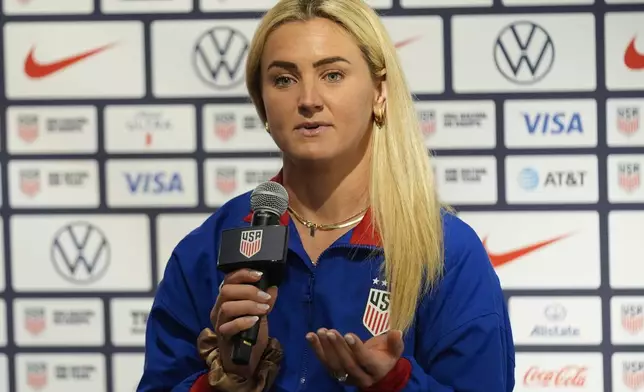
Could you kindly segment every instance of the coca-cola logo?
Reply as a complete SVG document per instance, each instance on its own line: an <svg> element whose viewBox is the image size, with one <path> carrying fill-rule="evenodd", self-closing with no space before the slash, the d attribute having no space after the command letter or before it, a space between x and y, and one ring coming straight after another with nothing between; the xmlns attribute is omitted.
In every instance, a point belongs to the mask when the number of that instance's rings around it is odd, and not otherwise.
<svg viewBox="0 0 644 392"><path fill-rule="evenodd" d="M555 370L547 369L542 369L537 366L530 367L525 373L523 382L525 386L548 387L584 387L586 382L588 369L586 366L568 365Z"/></svg>

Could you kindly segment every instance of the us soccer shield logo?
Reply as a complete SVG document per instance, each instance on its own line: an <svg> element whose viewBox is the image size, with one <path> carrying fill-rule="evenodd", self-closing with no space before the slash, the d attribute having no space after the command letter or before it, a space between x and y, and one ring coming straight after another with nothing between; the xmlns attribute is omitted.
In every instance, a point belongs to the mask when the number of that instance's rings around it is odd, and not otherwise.
<svg viewBox="0 0 644 392"><path fill-rule="evenodd" d="M38 138L39 134L38 117L34 115L22 115L18 117L18 134L21 139L27 143L31 143Z"/></svg>
<svg viewBox="0 0 644 392"><path fill-rule="evenodd" d="M46 386L48 381L47 378L47 367L45 363L27 363L27 384L33 389L39 390Z"/></svg>
<svg viewBox="0 0 644 392"><path fill-rule="evenodd" d="M623 361L623 374L622 379L625 385L634 391L638 390L644 386L644 361Z"/></svg>
<svg viewBox="0 0 644 392"><path fill-rule="evenodd" d="M424 110L418 112L418 116L421 127L422 133L425 137L427 137L435 133L436 129L436 115L435 111L431 110Z"/></svg>
<svg viewBox="0 0 644 392"><path fill-rule="evenodd" d="M620 163L618 166L618 178L619 186L627 192L632 192L637 189L640 185L640 167L639 163Z"/></svg>
<svg viewBox="0 0 644 392"><path fill-rule="evenodd" d="M223 113L221 114L215 114L215 120L214 133L219 139L223 141L227 141L235 135L236 129L236 118L234 113Z"/></svg>
<svg viewBox="0 0 644 392"><path fill-rule="evenodd" d="M226 167L222 168L218 168L216 171L216 186L222 193L229 194L237 189L236 174L237 169L233 167Z"/></svg>
<svg viewBox="0 0 644 392"><path fill-rule="evenodd" d="M241 233L240 249L240 253L246 257L250 258L257 254L261 250L262 244L262 238L263 230L249 230Z"/></svg>
<svg viewBox="0 0 644 392"><path fill-rule="evenodd" d="M40 171L38 170L24 169L26 170L20 170L19 174L20 176L20 189L22 193L30 197L32 197L38 193L41 188Z"/></svg>
<svg viewBox="0 0 644 392"><path fill-rule="evenodd" d="M640 304L624 304L621 308L621 323L623 328L629 333L633 335L639 334L644 328L644 305Z"/></svg>
<svg viewBox="0 0 644 392"><path fill-rule="evenodd" d="M621 107L617 109L617 127L619 131L623 134L627 136L631 136L639 130L640 122L639 108L635 107Z"/></svg>
<svg viewBox="0 0 644 392"><path fill-rule="evenodd" d="M373 288L371 288L369 294L367 303L363 317L363 324L368 331L374 336L377 336L388 331L389 325L390 292Z"/></svg>
<svg viewBox="0 0 644 392"><path fill-rule="evenodd" d="M43 308L26 308L24 314L25 319L24 324L25 329L33 335L37 335L41 333L46 327L45 312Z"/></svg>

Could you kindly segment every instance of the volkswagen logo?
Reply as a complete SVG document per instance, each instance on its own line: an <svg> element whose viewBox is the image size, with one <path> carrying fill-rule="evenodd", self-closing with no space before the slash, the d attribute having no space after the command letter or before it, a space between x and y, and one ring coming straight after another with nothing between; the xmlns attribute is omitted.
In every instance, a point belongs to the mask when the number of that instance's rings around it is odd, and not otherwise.
<svg viewBox="0 0 644 392"><path fill-rule="evenodd" d="M245 61L249 48L249 41L240 31L229 27L215 27L205 32L198 38L193 51L193 65L198 76L205 83L217 89L228 89L234 87L244 80L244 67Z"/></svg>
<svg viewBox="0 0 644 392"><path fill-rule="evenodd" d="M494 48L494 58L497 69L506 79L516 84L527 85L536 83L543 79L551 70L555 60L555 49L553 41L545 29L534 23L526 21L519 21L506 26L500 33L496 40Z"/></svg>
<svg viewBox="0 0 644 392"><path fill-rule="evenodd" d="M58 274L66 280L76 284L89 284L98 280L106 273L110 260L110 247L106 236L100 229L88 222L73 222L63 227L55 233L51 247L51 259Z"/></svg>

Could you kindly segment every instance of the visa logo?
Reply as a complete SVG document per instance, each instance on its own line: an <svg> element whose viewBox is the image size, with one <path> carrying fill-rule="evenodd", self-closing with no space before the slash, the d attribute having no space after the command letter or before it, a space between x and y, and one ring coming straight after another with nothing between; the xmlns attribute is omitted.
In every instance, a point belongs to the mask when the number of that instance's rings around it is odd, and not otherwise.
<svg viewBox="0 0 644 392"><path fill-rule="evenodd" d="M523 114L527 130L528 130L529 134L568 134L576 132L581 134L584 132L580 113L575 112L571 115L561 112L555 113L537 113L533 115L526 113Z"/></svg>
<svg viewBox="0 0 644 392"><path fill-rule="evenodd" d="M155 173L125 173L125 177L130 193L158 194L175 192L182 193L183 189L182 179L179 173L175 172L169 175L167 172L157 172Z"/></svg>

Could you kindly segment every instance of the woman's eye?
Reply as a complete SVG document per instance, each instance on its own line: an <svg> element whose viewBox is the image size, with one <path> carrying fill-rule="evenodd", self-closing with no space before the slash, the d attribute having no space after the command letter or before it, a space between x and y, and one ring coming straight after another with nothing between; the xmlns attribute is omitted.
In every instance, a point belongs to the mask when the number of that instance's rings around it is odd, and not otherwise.
<svg viewBox="0 0 644 392"><path fill-rule="evenodd" d="M342 73L338 72L331 72L325 75L325 77L331 82L337 82L341 81L343 77Z"/></svg>
<svg viewBox="0 0 644 392"><path fill-rule="evenodd" d="M285 76L279 76L274 79L274 84L279 87L287 86L289 84L290 80L291 79Z"/></svg>

